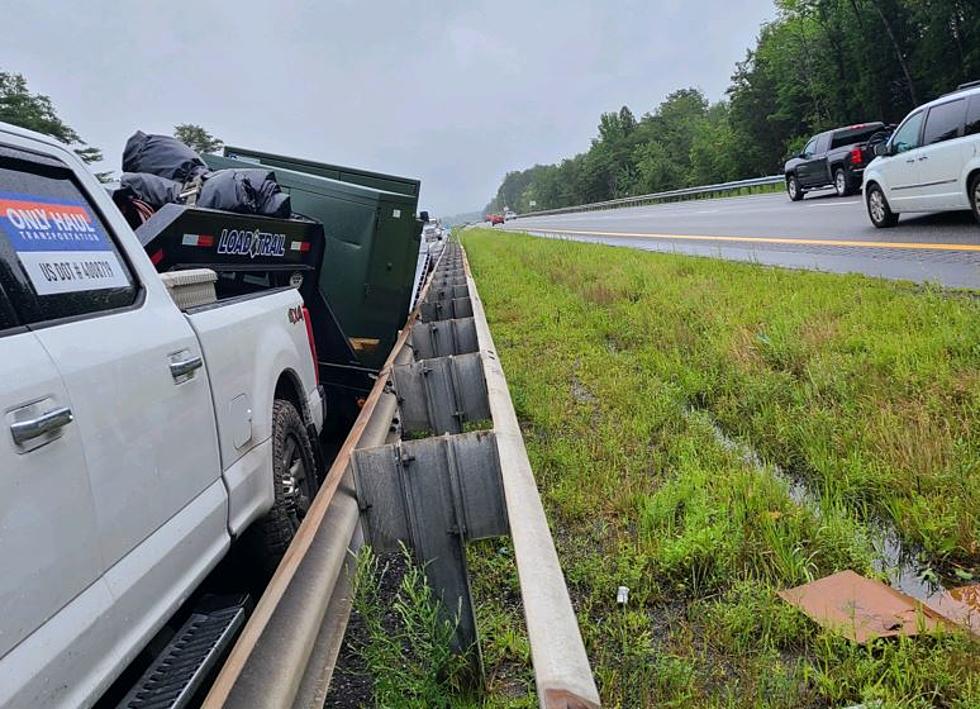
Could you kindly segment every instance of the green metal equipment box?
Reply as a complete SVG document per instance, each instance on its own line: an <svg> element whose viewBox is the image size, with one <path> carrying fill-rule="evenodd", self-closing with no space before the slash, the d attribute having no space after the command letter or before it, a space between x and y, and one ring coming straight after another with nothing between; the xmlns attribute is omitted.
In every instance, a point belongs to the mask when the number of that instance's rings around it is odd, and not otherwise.
<svg viewBox="0 0 980 709"><path fill-rule="evenodd" d="M211 169L268 167L273 170L282 189L291 196L292 211L323 224L326 244L320 278L320 290L333 310L361 363L370 369L380 369L408 315L419 251L422 224L416 216L419 181L240 149L226 148L226 156L204 155L203 159ZM378 186L399 187L402 191L391 191Z"/></svg>
<svg viewBox="0 0 980 709"><path fill-rule="evenodd" d="M284 156L239 147L225 146L224 151L225 156L276 168L283 168L316 175L343 182L347 182L389 192L409 195L416 198L416 208L420 190L420 180L379 173L349 167L317 162L300 158Z"/></svg>

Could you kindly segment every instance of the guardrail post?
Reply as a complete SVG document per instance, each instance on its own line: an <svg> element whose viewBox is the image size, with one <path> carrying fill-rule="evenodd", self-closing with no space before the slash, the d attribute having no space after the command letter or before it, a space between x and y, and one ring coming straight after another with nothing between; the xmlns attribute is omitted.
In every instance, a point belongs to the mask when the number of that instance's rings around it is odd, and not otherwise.
<svg viewBox="0 0 980 709"><path fill-rule="evenodd" d="M469 655L472 681L479 685L484 673L466 561L465 542L507 534L507 517L493 432L478 431L470 433L411 441L355 452L353 462L364 523L369 542L377 551L395 550L400 541L408 544L425 570L430 586L439 597L444 613L456 626L454 649Z"/></svg>

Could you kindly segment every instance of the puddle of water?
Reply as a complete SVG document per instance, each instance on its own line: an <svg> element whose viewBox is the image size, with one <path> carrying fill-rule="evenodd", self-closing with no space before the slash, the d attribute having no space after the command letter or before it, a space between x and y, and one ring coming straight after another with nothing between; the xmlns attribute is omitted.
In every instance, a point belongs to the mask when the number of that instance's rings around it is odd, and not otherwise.
<svg viewBox="0 0 980 709"><path fill-rule="evenodd" d="M943 585L929 578L931 570L918 562L915 555L903 543L894 527L885 521L879 521L872 530L872 543L877 555L873 564L875 571L885 574L891 587L915 599L929 603L938 603L948 597L948 591ZM794 503L805 508L819 518L823 513L818 494L802 480L791 475L777 465L766 465L754 449L730 437L705 410L689 408L684 415L703 417L710 425L717 443L726 450L735 453L749 465L770 472L787 486L789 496Z"/></svg>
<svg viewBox="0 0 980 709"><path fill-rule="evenodd" d="M886 575L891 586L907 595L922 601L936 600L947 592L941 584L924 577L929 569L916 562L914 555L905 548L894 528L889 525L875 533L873 544L877 553L873 566L875 570Z"/></svg>

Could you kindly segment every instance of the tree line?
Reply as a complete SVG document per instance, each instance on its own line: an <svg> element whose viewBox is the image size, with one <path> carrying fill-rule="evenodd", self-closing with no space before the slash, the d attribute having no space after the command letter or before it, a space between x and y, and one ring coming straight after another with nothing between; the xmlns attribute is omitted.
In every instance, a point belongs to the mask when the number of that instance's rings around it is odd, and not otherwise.
<svg viewBox="0 0 980 709"><path fill-rule="evenodd" d="M700 90L686 87L670 93L659 106L637 119L628 107L600 115L598 134L585 152L551 165L540 165L508 173L484 212L497 212L506 206L521 213L779 173L786 158L798 152L811 134L837 126L870 121L898 122L914 107L951 90L963 82L980 79L980 0L776 0L777 18L763 26L753 49L737 64L724 99L711 104Z"/></svg>
<svg viewBox="0 0 980 709"><path fill-rule="evenodd" d="M60 118L50 97L31 91L24 76L17 73L0 71L0 121L52 136L69 147L87 164L100 163L104 158L102 151L82 140L78 133ZM197 124L181 124L174 127L174 136L199 153L217 153L223 146L223 142ZM111 178L113 170L94 173L99 179L105 181Z"/></svg>

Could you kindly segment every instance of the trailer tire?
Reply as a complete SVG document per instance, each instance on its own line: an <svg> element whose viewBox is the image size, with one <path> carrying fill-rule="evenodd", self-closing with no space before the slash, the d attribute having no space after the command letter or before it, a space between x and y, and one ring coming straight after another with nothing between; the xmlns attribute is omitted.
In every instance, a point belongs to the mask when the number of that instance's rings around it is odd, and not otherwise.
<svg viewBox="0 0 980 709"><path fill-rule="evenodd" d="M264 571L270 575L274 571L299 527L319 487L319 476L316 467L316 458L306 425L293 404L289 401L277 399L274 403L272 417L272 441L274 500L272 508L253 528L258 559Z"/></svg>

